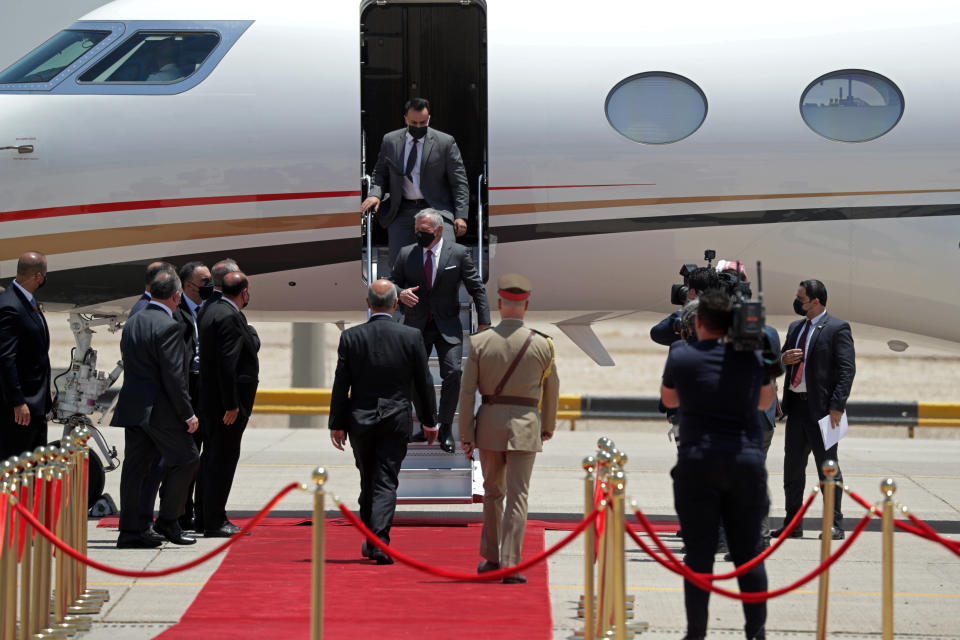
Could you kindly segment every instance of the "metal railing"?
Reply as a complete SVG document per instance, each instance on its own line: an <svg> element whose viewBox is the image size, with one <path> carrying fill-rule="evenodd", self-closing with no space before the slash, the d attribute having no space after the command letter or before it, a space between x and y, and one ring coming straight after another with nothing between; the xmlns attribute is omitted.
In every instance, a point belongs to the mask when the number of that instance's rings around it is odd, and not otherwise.
<svg viewBox="0 0 960 640"><path fill-rule="evenodd" d="M909 436L913 438L915 427L960 427L960 403L852 401L846 405L850 425L874 425L907 427ZM557 419L570 421L572 431L578 420L665 420L664 414L659 410L659 401L657 397L596 396L573 394L561 394L559 401ZM328 414L331 396L331 389L294 388L290 389L260 389L257 394L253 413L276 414Z"/></svg>

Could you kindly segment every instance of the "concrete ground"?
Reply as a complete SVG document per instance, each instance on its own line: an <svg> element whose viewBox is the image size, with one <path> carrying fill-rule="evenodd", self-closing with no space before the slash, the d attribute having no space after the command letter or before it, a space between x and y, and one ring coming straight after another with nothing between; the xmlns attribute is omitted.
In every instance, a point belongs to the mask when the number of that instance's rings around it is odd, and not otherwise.
<svg viewBox="0 0 960 640"><path fill-rule="evenodd" d="M960 441L850 436L843 441L841 463L848 486L872 501L879 498L879 481L889 475L899 484L896 498L955 540L960 532L960 480L955 461L960 458ZM229 507L232 514L245 515L258 510L279 488L292 481L307 482L314 467L323 465L330 472L329 490L355 509L359 478L349 453L334 451L324 430L262 428L246 431L241 462ZM936 545L901 532L895 540L896 632L900 638L960 638L955 606L960 598L960 559ZM111 597L87 638L131 639L150 638L177 622L219 563L214 561L186 573L159 579L132 580L90 571L90 586L110 589ZM880 636L880 529L873 525L831 571L829 632L838 638L869 638ZM675 519L668 473L676 454L660 424L636 424L605 432L629 455L627 496L654 518ZM594 453L598 431L560 431L539 457L532 482L530 504L531 517L541 514L577 516L582 510L582 457ZM682 638L685 629L681 580L655 563L627 541L628 589L636 597L636 618L650 623L649 637ZM579 540L550 559L549 569L555 639L568 638L579 625L574 613L583 585L583 543ZM156 551L115 550L116 531L99 528L90 520L90 554L98 560L127 568L152 569L176 565L205 552L220 541L200 539L194 547L176 547L168 544ZM813 638L816 624L816 586L815 582L770 603L767 631L772 638ZM788 541L766 564L772 588L787 584L816 566L820 554L816 523L822 512L816 504L807 515L805 539ZM711 599L710 637L739 637L743 621L739 604L716 596ZM776 523L783 513L782 480L782 431L779 427L770 452L770 491ZM479 514L479 505L432 506L400 506L399 512L461 513ZM310 498L296 492L279 505L280 515L310 515ZM851 528L863 511L845 501L847 525ZM107 491L117 497L120 473L108 474ZM107 437L115 444L121 443L118 430L107 429ZM562 532L547 532L548 546L563 536ZM675 537L666 538L675 552L681 546ZM718 559L718 567L732 567ZM812 459L808 477L813 477Z"/></svg>

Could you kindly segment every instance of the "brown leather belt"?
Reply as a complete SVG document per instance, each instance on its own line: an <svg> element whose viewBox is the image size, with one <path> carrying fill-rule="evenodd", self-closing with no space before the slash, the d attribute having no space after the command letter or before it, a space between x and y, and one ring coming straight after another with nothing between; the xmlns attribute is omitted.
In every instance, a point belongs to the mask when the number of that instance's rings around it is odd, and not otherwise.
<svg viewBox="0 0 960 640"><path fill-rule="evenodd" d="M536 399L522 397L499 395L482 395L482 403L492 405L510 405L536 407L539 405L539 401Z"/></svg>

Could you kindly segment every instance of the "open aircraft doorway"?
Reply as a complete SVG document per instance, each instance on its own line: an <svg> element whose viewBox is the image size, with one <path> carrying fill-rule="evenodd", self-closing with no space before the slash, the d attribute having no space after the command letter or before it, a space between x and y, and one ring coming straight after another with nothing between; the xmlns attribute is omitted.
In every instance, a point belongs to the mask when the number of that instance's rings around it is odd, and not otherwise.
<svg viewBox="0 0 960 640"><path fill-rule="evenodd" d="M423 97L431 102L430 127L453 135L462 155L470 191L470 202L467 232L458 242L475 248L475 257L481 264L483 280L488 278L487 251L487 87L486 9L480 2L385 2L378 0L362 3L360 15L361 49L361 171L363 178L362 194L365 199L384 134L403 126L403 106L410 98ZM374 215L371 224L365 216L363 278L383 276L389 271L387 255L387 233ZM368 255L373 255L373 264L368 263Z"/></svg>

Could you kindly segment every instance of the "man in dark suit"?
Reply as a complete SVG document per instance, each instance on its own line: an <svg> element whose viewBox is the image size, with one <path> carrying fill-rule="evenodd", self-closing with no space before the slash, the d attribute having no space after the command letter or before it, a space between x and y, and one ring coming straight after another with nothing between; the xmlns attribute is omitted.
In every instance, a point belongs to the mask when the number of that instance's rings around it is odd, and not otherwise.
<svg viewBox="0 0 960 640"><path fill-rule="evenodd" d="M389 544L389 534L395 509L399 470L405 456L412 429L411 400L429 425L435 412L435 398L422 339L417 330L394 322L391 315L397 308L396 290L388 280L378 280L370 286L367 297L371 315L367 323L345 330L341 335L329 417L330 437L335 447L342 451L348 435L361 478L360 516L365 525L385 543ZM361 553L381 564L392 564L392 558L364 541Z"/></svg>
<svg viewBox="0 0 960 640"><path fill-rule="evenodd" d="M236 272L241 271L236 261L230 258L226 258L214 264L210 271L211 280L207 288L203 288L203 302L197 312L198 323L206 308L211 307L223 296L222 292L223 280L227 273Z"/></svg>
<svg viewBox="0 0 960 640"><path fill-rule="evenodd" d="M362 211L377 210L380 225L388 230L390 265L394 263L401 248L414 242L414 215L428 207L439 211L445 222L445 234L450 245L454 240L454 231L457 237L466 234L469 203L469 190L465 168L457 144L452 136L429 127L430 103L424 98L413 98L406 103L404 110L405 127L388 133L384 136L374 170L368 196L362 204ZM390 201L386 211L378 211L385 192L390 192Z"/></svg>
<svg viewBox="0 0 960 640"><path fill-rule="evenodd" d="M145 288L144 292L138 300L133 305L128 313L128 318L132 317L144 309L151 299L151 296L149 291L151 283L158 273L163 270L167 270L176 273L176 269L172 264L162 261L156 261L148 265L145 276Z"/></svg>
<svg viewBox="0 0 960 640"><path fill-rule="evenodd" d="M44 254L30 251L23 254L18 261L16 278L0 296L0 460L46 444L47 440L46 415L53 406L50 392L49 331L41 309L34 296L46 281L47 263Z"/></svg>
<svg viewBox="0 0 960 640"><path fill-rule="evenodd" d="M176 544L194 544L196 539L183 533L178 521L182 513L187 491L199 464L198 452L190 434L198 428L198 421L190 402L187 386L186 358L181 325L173 316L182 295L181 283L175 273L161 269L150 286L151 299L144 310L126 322L121 338L124 378L111 425L125 427L125 454L121 478L121 509L118 548L149 548L158 546L164 538ZM164 460L164 486L158 518L151 531L143 525L148 516L143 513L142 490L152 461L159 456Z"/></svg>
<svg viewBox="0 0 960 640"><path fill-rule="evenodd" d="M474 300L480 331L490 326L490 312L485 290L467 248L442 237L442 218L437 212L428 209L416 215L417 243L403 248L393 266L391 279L397 287L399 300L403 305L404 324L417 328L422 332L426 353L436 348L442 381L439 411L439 441L444 451L453 452L455 445L452 435L452 425L460 392L463 329L459 311L459 289L461 281ZM434 425L421 421L426 430Z"/></svg>
<svg viewBox="0 0 960 640"><path fill-rule="evenodd" d="M201 262L195 261L186 264L181 268L179 274L184 290L175 317L181 322L189 373L188 382L191 403L195 408L199 408L199 337L197 321L197 314L203 299L203 293L213 290L210 284L211 276L210 270ZM202 531L202 497L199 491L195 492L195 488L199 481L196 477L188 491L183 515L180 521L181 527L188 530ZM202 450L201 428L192 434L198 451Z"/></svg>
<svg viewBox="0 0 960 640"><path fill-rule="evenodd" d="M823 461L831 459L839 463L837 445L825 450L818 421L829 415L832 429L839 425L855 377L855 351L850 327L848 323L826 313L827 290L819 280L806 280L800 283L794 303L794 311L807 319L792 323L783 346L782 359L787 368L782 408L787 417L784 460L785 524L791 520L802 505L806 464L812 450L821 482L825 480L822 470ZM836 491L832 539L843 539L841 500L843 491ZM839 468L834 480L842 486L842 475ZM792 537L802 537L802 530L798 526ZM782 527L770 534L778 537L784 531Z"/></svg>
<svg viewBox="0 0 960 640"><path fill-rule="evenodd" d="M241 529L228 520L225 510L240 454L242 436L252 411L258 383L259 366L258 355L260 344L257 334L248 324L241 310L250 302L249 280L242 272L236 271L224 275L221 298L204 309L199 319L200 397L204 450L201 458L200 485L202 496L204 535L208 537L230 537Z"/></svg>

